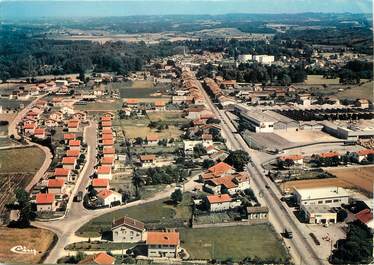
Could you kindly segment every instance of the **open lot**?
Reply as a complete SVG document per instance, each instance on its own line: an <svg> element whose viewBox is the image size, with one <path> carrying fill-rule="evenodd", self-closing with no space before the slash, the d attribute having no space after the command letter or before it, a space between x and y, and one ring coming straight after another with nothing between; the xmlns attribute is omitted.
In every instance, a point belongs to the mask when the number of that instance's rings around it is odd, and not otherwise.
<svg viewBox="0 0 374 265"><path fill-rule="evenodd" d="M190 196L185 193L183 202L176 207L168 203L168 199L164 199L140 205L118 210L112 213L98 217L81 227L77 232L77 236L89 237L100 236L100 231L105 231L110 230L111 224L114 219L119 218L124 216L128 216L139 220L147 224L161 223L171 221L176 218L189 219L191 212L189 205L190 203Z"/></svg>
<svg viewBox="0 0 374 265"><path fill-rule="evenodd" d="M336 176L336 178L316 179L300 180L290 181L283 184L280 186L286 191L292 191L293 188L315 188L331 186L335 186L352 189L356 189L362 192L371 197L373 192L374 172L374 166L369 166L365 167L354 167L350 168L345 167L337 168L332 168L325 170L329 173Z"/></svg>
<svg viewBox="0 0 374 265"><path fill-rule="evenodd" d="M323 78L323 75L308 75L306 80L303 82L307 85L322 85L324 84L329 85L333 84L334 85L338 85L339 83L339 78L331 79L329 79Z"/></svg>
<svg viewBox="0 0 374 265"><path fill-rule="evenodd" d="M146 124L140 123L135 123L138 121L134 121L134 125L122 125L121 128L124 132L125 137L130 138L134 138L139 137L144 138L148 135L150 134L154 134L158 135L160 139L169 138L167 139L174 138L178 138L182 133L182 131L177 127L171 125L166 129L159 131L158 130L149 128Z"/></svg>
<svg viewBox="0 0 374 265"><path fill-rule="evenodd" d="M337 98L342 99L346 99L344 98L351 99L358 99L365 98L370 100L373 101L374 93L373 86L374 88L374 81L369 81L371 82L366 82L360 86L361 85L353 86L350 88L336 94Z"/></svg>
<svg viewBox="0 0 374 265"><path fill-rule="evenodd" d="M112 83L111 86L112 89L118 89L121 98L139 98L141 102L148 98L160 98L164 97L168 88L168 85L159 85L155 86L152 81L144 80L136 80L138 81L133 81L116 83Z"/></svg>
<svg viewBox="0 0 374 265"><path fill-rule="evenodd" d="M100 112L105 111L113 111L120 110L122 107L122 101L120 100L111 100L113 101L97 102L89 103L85 105L74 105L74 109L76 110L87 111L96 111Z"/></svg>
<svg viewBox="0 0 374 265"><path fill-rule="evenodd" d="M338 140L338 139L324 132L320 131L296 131L298 132L290 131L278 131L274 133L290 142L299 143L321 142L324 141L334 141Z"/></svg>
<svg viewBox="0 0 374 265"><path fill-rule="evenodd" d="M269 225L255 225L251 226L222 227L212 228L200 228L196 229L186 228L180 229L181 235L182 245L188 252L191 256L191 259L216 259L225 260L231 258L235 261L241 260L247 257L258 257L262 259L268 259L272 258L281 259L285 259L287 255L281 241L273 230Z"/></svg>
<svg viewBox="0 0 374 265"><path fill-rule="evenodd" d="M341 180L354 187L361 191L362 191L372 196L373 191L374 175L374 166L369 166L367 167L344 168L329 169L327 170L326 171L334 175L340 180Z"/></svg>
<svg viewBox="0 0 374 265"><path fill-rule="evenodd" d="M0 121L8 121L8 123L11 123L17 115L15 114L0 114ZM0 136L5 135L9 134L8 133L8 125L0 125Z"/></svg>
<svg viewBox="0 0 374 265"><path fill-rule="evenodd" d="M2 237L0 244L0 262L8 264L14 263L25 264L33 264L42 263L42 259L48 249L53 242L54 234L47 230L35 228L30 228L18 229L14 228L0 227L0 233ZM11 248L18 245L23 246L29 249L33 249L37 250L36 255L30 254L20 254L14 253L10 251Z"/></svg>
<svg viewBox="0 0 374 265"><path fill-rule="evenodd" d="M27 147L23 148L6 149L0 150L0 173L34 173L39 170L45 159L45 155L43 151L37 147Z"/></svg>

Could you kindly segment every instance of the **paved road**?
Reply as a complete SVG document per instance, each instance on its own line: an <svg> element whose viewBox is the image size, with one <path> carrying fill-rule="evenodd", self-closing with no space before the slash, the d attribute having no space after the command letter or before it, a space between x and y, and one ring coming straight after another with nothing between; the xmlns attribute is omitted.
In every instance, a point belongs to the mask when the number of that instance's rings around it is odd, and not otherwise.
<svg viewBox="0 0 374 265"><path fill-rule="evenodd" d="M213 104L210 98L202 87L200 86L208 106L222 122L222 133L227 142L228 147L233 150L243 150L249 153L253 161L252 165L248 166L248 170L252 177L252 186L260 202L265 204L269 207L270 215L270 221L278 233L283 232L285 228L290 229L294 232L293 240L285 240L286 245L289 249L292 258L295 263L314 265L328 264L328 262L320 259L317 255L312 243L308 236L303 234L298 222L296 218L291 211L283 205L280 200L281 196L278 190L272 182L264 175L262 170L259 165L261 165L262 161L258 159L258 152L250 148L239 134L234 133L236 129L223 111L219 111L217 107ZM266 188L268 185L269 189ZM263 194L263 196L258 195Z"/></svg>
<svg viewBox="0 0 374 265"><path fill-rule="evenodd" d="M17 127L17 126L22 120L25 115L34 105L38 100L48 95L48 93L39 96L36 98L29 104L23 109L17 113L17 115L9 125L8 128L8 136L14 135L15 138L18 139L20 138L18 134Z"/></svg>
<svg viewBox="0 0 374 265"><path fill-rule="evenodd" d="M78 191L84 191L89 182L89 176L93 173L96 162L96 148L97 144L96 129L96 124L92 123L89 127L87 127L84 133L84 137L88 146L87 158L87 162L85 167L82 171L68 204L68 209L66 216L60 220L45 222L33 222L34 226L47 229L53 231L58 236L58 240L54 248L50 252L44 263L51 264L56 263L59 258L69 254L69 251L64 250L65 246L74 242L85 240L85 238L76 237L75 232L86 223L99 216L110 213L114 211L150 202L169 197L174 190L175 185L164 190L156 194L152 197L148 199L135 201L127 204L116 207L94 210L88 210L84 208L82 203L73 202L72 199ZM184 191L190 191L200 184L197 184L198 175L191 178L184 186Z"/></svg>

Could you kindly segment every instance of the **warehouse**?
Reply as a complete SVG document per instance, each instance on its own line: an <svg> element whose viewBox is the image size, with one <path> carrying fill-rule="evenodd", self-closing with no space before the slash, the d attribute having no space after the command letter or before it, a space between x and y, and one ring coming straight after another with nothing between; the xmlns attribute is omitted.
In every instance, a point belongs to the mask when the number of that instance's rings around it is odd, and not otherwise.
<svg viewBox="0 0 374 265"><path fill-rule="evenodd" d="M237 108L236 111L239 111L239 115L247 128L255 132L267 133L271 133L278 130L297 131L299 127L299 123L292 119L270 110L265 111L257 110L250 110L250 111Z"/></svg>
<svg viewBox="0 0 374 265"><path fill-rule="evenodd" d="M294 188L294 195L299 206L301 207L307 205L327 205L330 207L338 207L342 204L349 204L349 195L346 190L340 187L320 187L322 188L299 189Z"/></svg>

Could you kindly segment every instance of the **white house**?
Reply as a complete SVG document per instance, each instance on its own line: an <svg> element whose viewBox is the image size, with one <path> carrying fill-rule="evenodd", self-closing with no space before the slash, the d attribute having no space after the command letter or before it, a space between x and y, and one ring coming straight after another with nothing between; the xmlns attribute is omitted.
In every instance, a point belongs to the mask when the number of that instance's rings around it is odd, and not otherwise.
<svg viewBox="0 0 374 265"><path fill-rule="evenodd" d="M114 221L113 220L111 231L112 229L112 238L114 242L120 242L133 243L142 241L145 230L145 228L144 223L141 222L135 219L125 216L123 217L118 219Z"/></svg>
<svg viewBox="0 0 374 265"><path fill-rule="evenodd" d="M97 192L97 197L102 201L102 205L105 206L111 207L113 204L114 203L122 204L122 194L119 193L114 191L105 189L106 190L103 190L98 193Z"/></svg>
<svg viewBox="0 0 374 265"><path fill-rule="evenodd" d="M345 189L340 187L319 187L321 188L300 189L294 188L294 195L300 207L303 205L327 205L331 207L336 207L341 206L341 204L349 204L349 195Z"/></svg>
<svg viewBox="0 0 374 265"><path fill-rule="evenodd" d="M55 211L57 207L57 204L55 198L55 194L47 193L40 193L36 195L36 201L37 211L40 212L46 212Z"/></svg>
<svg viewBox="0 0 374 265"><path fill-rule="evenodd" d="M170 232L152 231L148 231L147 234L147 238L146 243L148 250L148 257L153 258L176 258L179 250L180 243L179 232Z"/></svg>
<svg viewBox="0 0 374 265"><path fill-rule="evenodd" d="M96 171L98 178L104 179L108 179L111 180L112 178L112 168L109 166L99 166Z"/></svg>

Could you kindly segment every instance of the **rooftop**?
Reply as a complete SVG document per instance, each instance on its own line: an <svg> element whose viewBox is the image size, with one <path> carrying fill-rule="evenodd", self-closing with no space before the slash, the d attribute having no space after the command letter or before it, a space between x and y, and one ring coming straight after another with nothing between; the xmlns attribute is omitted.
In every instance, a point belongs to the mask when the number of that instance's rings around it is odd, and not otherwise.
<svg viewBox="0 0 374 265"><path fill-rule="evenodd" d="M101 252L101 253L90 255L88 256L84 259L79 262L79 264L97 264L101 265L114 264L115 260L115 258L111 256L104 252Z"/></svg>
<svg viewBox="0 0 374 265"><path fill-rule="evenodd" d="M53 203L55 199L55 195L50 193L40 193L36 195L36 203L39 204L51 204Z"/></svg>
<svg viewBox="0 0 374 265"><path fill-rule="evenodd" d="M328 198L343 197L348 197L349 195L345 189L340 187L336 187L330 186L332 187L309 188L305 189L299 189L295 188L295 192L299 194L302 198L303 200L308 199Z"/></svg>
<svg viewBox="0 0 374 265"><path fill-rule="evenodd" d="M179 245L180 240L179 237L179 232L164 232L154 231L150 231L147 233L147 237L146 244L149 245L172 245L176 246Z"/></svg>
<svg viewBox="0 0 374 265"><path fill-rule="evenodd" d="M109 184L109 180L107 179L94 178L91 183L93 187L107 187Z"/></svg>
<svg viewBox="0 0 374 265"><path fill-rule="evenodd" d="M223 194L219 195L211 195L207 196L207 198L210 204L218 203L231 202L232 200L231 196L227 194Z"/></svg>
<svg viewBox="0 0 374 265"><path fill-rule="evenodd" d="M124 225L136 229L134 230L143 231L144 229L144 223L135 219L125 216L124 217L117 219L112 223L112 229L116 228L116 227Z"/></svg>

